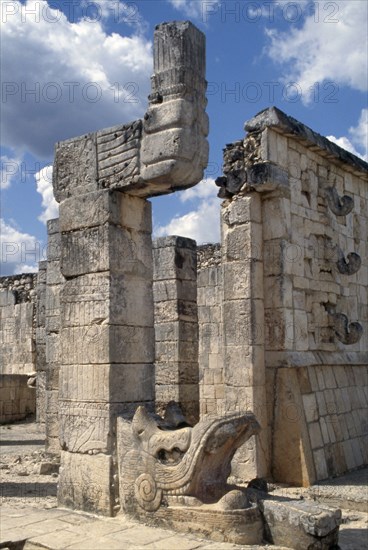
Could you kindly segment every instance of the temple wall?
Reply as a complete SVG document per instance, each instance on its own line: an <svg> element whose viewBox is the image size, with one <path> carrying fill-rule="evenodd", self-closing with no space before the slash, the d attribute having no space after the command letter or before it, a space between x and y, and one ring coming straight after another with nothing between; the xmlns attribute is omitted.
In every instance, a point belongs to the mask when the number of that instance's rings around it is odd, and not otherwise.
<svg viewBox="0 0 368 550"><path fill-rule="evenodd" d="M224 177L218 179L226 211L239 201L259 196L261 230L252 231L253 221L248 219L248 236L244 232L244 246L248 246L250 257L263 263L263 307L264 323L259 324L250 311L244 311L264 348L264 361L267 395L265 400L254 400L253 408L256 413L267 405L268 474L278 481L306 485L360 466L367 463L366 448L367 425L363 411L367 403L368 329L367 288L368 284L367 229L368 199L367 164L273 107L259 114L246 124L247 135L244 140L227 146L224 153ZM244 269L243 282L252 275L250 262L248 270ZM241 216L244 225L247 221L247 213ZM244 358L241 369L248 369ZM230 217L225 213L225 226Z"/></svg>
<svg viewBox="0 0 368 550"><path fill-rule="evenodd" d="M316 148L269 128L263 131L263 160L273 162L288 175L288 186L284 189L276 188L270 193L262 194L262 211L264 236L265 342L267 383L270 395L276 396L270 409L269 420L273 436L272 474L279 480L307 484L367 464L366 447L367 423L363 412L367 402L368 326L367 287L368 275L367 236L368 188L366 181L341 162L334 163ZM351 211L342 212L343 195L351 198ZM341 199L334 205L330 192L334 188ZM362 327L362 335L358 338L357 323ZM298 439L304 443L297 447Z"/></svg>

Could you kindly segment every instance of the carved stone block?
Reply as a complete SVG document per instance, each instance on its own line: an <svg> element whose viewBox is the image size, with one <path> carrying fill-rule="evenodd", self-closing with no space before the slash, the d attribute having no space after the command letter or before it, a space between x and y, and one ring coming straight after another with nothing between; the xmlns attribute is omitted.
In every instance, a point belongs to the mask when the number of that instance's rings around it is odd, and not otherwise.
<svg viewBox="0 0 368 550"><path fill-rule="evenodd" d="M97 167L96 134L88 134L88 135L57 143L56 145L53 175L53 185L55 198L59 202L71 196L81 194L92 192L97 190L97 180L98 176Z"/></svg>
<svg viewBox="0 0 368 550"><path fill-rule="evenodd" d="M61 451L61 464L59 474L59 480L58 501L60 506L65 506L70 508L79 509L108 516L112 515L114 503L114 492L112 470L112 457L101 454L93 456L83 454L83 455Z"/></svg>

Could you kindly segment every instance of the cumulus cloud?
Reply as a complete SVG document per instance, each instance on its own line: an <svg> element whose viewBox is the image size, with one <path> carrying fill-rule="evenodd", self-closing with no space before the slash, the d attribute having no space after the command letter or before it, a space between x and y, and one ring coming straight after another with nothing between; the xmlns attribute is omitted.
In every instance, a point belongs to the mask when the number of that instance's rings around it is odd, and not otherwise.
<svg viewBox="0 0 368 550"><path fill-rule="evenodd" d="M104 31L103 20L91 20L83 18L72 24L60 10L50 8L45 0L27 0L24 5L15 0L10 3L1 2L1 6L11 4L13 12L2 13L2 90L3 94L1 132L7 146L17 151L28 150L40 158L50 158L56 141L135 119L144 113L147 102L146 98L149 92L149 77L152 71L152 44L139 32L134 30L130 37Z"/></svg>
<svg viewBox="0 0 368 550"><path fill-rule="evenodd" d="M272 60L282 65L284 72L283 82L295 82L299 84L304 102L309 104L315 92L315 83L330 82L348 86L353 89L366 92L367 86L366 70L367 66L367 50L366 46L368 7L366 0L356 0L350 3L343 0L335 0L335 2L317 2L318 13L308 15L304 18L302 26L289 29L285 33L274 29L267 29L269 41L266 51Z"/></svg>
<svg viewBox="0 0 368 550"><path fill-rule="evenodd" d="M0 222L1 266L1 276L25 272L33 272L37 271L37 265L39 261L46 259L45 255L46 247L33 236L18 229L14 223L8 223L1 219Z"/></svg>
<svg viewBox="0 0 368 550"><path fill-rule="evenodd" d="M167 225L156 227L154 232L156 237L171 235L178 235L194 239L199 244L215 242L219 242L220 238L220 208L221 202L217 197L218 188L216 187L213 179L209 178L201 181L198 185L179 194L180 201L184 203L190 201L196 203L196 208L183 215L177 215L173 217Z"/></svg>
<svg viewBox="0 0 368 550"><path fill-rule="evenodd" d="M21 169L21 165L22 159L19 157L10 157L6 155L2 155L0 158L0 189L5 189L9 188L14 179L18 177L20 173Z"/></svg>
<svg viewBox="0 0 368 550"><path fill-rule="evenodd" d="M42 197L42 206L43 210L40 216L38 216L38 219L45 224L46 224L48 220L58 217L59 206L54 197L53 191L52 180L52 176L53 166L46 166L37 173L36 172L35 176L37 191Z"/></svg>
<svg viewBox="0 0 368 550"><path fill-rule="evenodd" d="M326 137L341 147L360 157L364 160L368 161L368 109L363 109L360 116L357 126L349 128L349 133L350 137L342 137L338 138L332 135Z"/></svg>

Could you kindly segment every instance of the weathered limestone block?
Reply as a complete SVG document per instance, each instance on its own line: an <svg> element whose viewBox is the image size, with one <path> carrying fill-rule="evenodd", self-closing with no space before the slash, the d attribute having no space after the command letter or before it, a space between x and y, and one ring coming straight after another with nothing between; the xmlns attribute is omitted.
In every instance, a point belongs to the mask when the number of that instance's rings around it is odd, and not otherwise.
<svg viewBox="0 0 368 550"><path fill-rule="evenodd" d="M260 502L260 506L265 522L266 539L276 545L283 546L297 550L304 550L307 548L312 548L316 550L328 550L336 546L338 542L339 525L341 524L341 510L315 505L305 501L291 501L281 498L277 499L267 498Z"/></svg>
<svg viewBox="0 0 368 550"><path fill-rule="evenodd" d="M103 454L93 455L82 455L61 451L61 466L59 472L59 480L58 499L59 505L75 509L81 509L92 512L97 512L103 515L112 515L114 504L114 491L112 469L112 457Z"/></svg>
<svg viewBox="0 0 368 550"><path fill-rule="evenodd" d="M137 326L153 326L153 311L149 311L147 306L152 298L152 286L149 280L128 275L123 273L113 274L108 272L92 273L67 280L63 286L62 295L63 308L62 313L62 320L64 328L83 326L87 327L96 324L109 324Z"/></svg>
<svg viewBox="0 0 368 550"><path fill-rule="evenodd" d="M60 202L72 195L77 195L89 193L97 190L97 178L98 180L97 165L96 134L88 134L88 135L64 141L56 145L53 174L54 190L54 194L57 201Z"/></svg>
<svg viewBox="0 0 368 550"><path fill-rule="evenodd" d="M64 366L61 372L59 390L60 399L79 402L87 402L92 401L104 403L137 402L152 401L154 397L154 387L153 364L135 364L81 365L76 364Z"/></svg>
<svg viewBox="0 0 368 550"><path fill-rule="evenodd" d="M154 361L154 327L142 327L123 325L114 325L97 321L86 326L66 328L61 329L61 352L63 365L77 364L81 365L115 363L148 363Z"/></svg>
<svg viewBox="0 0 368 550"><path fill-rule="evenodd" d="M274 424L273 457L273 477L281 482L285 481L300 486L308 486L314 483L316 479L315 467L309 437L299 385L295 369L282 368L277 370L274 391L277 395Z"/></svg>
<svg viewBox="0 0 368 550"><path fill-rule="evenodd" d="M155 240L153 244L154 248L154 265L155 281L162 280L179 279L180 281L191 280L196 280L196 255L192 253L196 251L196 242L190 239L182 237L171 236L169 237L163 237Z"/></svg>
<svg viewBox="0 0 368 550"><path fill-rule="evenodd" d="M138 120L130 124L101 130L97 134L97 152L98 158L99 188L112 188L110 189L122 188L138 180L140 171L139 156L139 149L142 136L142 121Z"/></svg>
<svg viewBox="0 0 368 550"><path fill-rule="evenodd" d="M127 229L110 224L105 224L97 227L83 229L62 234L62 247L61 266L62 274L67 278L92 273L111 270L115 272L129 273L135 276L148 277L152 276L151 268L152 262L150 251L151 238L149 234L141 232L131 232ZM112 252L116 250L120 251L118 255Z"/></svg>
<svg viewBox="0 0 368 550"><path fill-rule="evenodd" d="M103 190L65 199L60 206L60 230L64 232L93 227L100 226L108 223L133 229L140 232L152 233L152 224L151 203L145 202L142 209L140 199L130 195L115 191Z"/></svg>

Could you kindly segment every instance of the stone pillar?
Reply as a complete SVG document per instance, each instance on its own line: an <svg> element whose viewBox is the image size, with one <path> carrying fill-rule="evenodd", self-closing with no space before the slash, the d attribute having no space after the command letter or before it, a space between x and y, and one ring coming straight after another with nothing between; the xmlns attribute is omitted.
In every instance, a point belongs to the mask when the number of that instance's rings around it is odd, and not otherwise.
<svg viewBox="0 0 368 550"><path fill-rule="evenodd" d="M64 199L60 205L61 245L61 270L66 279L61 297L62 313L62 329L61 333L62 361L60 376L60 439L62 448L59 493L59 504L111 515L116 505L113 454L115 438L115 421L118 414L130 417L140 403L152 408L154 397L154 374L153 370L154 348L151 236L151 204L146 200L116 191L101 191Z"/></svg>
<svg viewBox="0 0 368 550"><path fill-rule="evenodd" d="M61 271L65 280L61 300L61 358L59 408L61 455L59 502L64 505L109 515L118 507L117 496L118 487L114 457L116 416L121 415L130 418L140 403L153 410L154 396L154 339L152 277L151 206L146 198L191 187L201 180L208 158L206 98L204 35L188 22L172 22L156 26L154 45L154 73L148 111L143 119L62 142L56 146L53 180L55 198L60 203Z"/></svg>
<svg viewBox="0 0 368 550"><path fill-rule="evenodd" d="M46 421L46 443L45 447L48 452L56 454L60 454L59 429L59 413L58 400L59 390L60 350L60 333L61 323L60 294L64 280L64 278L61 273L60 262L60 241L61 237L59 229L59 219L54 219L47 222L48 237L46 283L45 318L46 352L46 371L45 382L46 404L45 423Z"/></svg>
<svg viewBox="0 0 368 550"><path fill-rule="evenodd" d="M261 205L261 197L255 192L245 196L239 195L223 204L222 215L223 282L224 288L223 317L225 400L226 411L253 411L262 429L260 434L251 438L236 454L233 463L233 474L242 481L267 475L267 429L264 350L264 316Z"/></svg>
<svg viewBox="0 0 368 550"><path fill-rule="evenodd" d="M224 403L225 394L224 389L223 335L222 326L223 286L223 271L221 263L221 249L220 244L208 244L197 247L197 265L198 277L197 281L199 333L200 416L211 414L222 415L226 409Z"/></svg>
<svg viewBox="0 0 368 550"><path fill-rule="evenodd" d="M197 309L197 277L196 242L187 238L173 236L157 239L153 244L154 276L155 326L156 344L156 359L155 363L156 381L156 409L159 414L163 413L168 402L173 400L180 404L184 414L191 423L195 424L199 418L198 322Z"/></svg>
<svg viewBox="0 0 368 550"><path fill-rule="evenodd" d="M36 370L37 374L36 383L36 418L37 422L44 424L46 420L46 330L45 326L46 300L46 275L47 261L40 261L37 278L37 286L36 290L37 294L35 339L36 347Z"/></svg>

